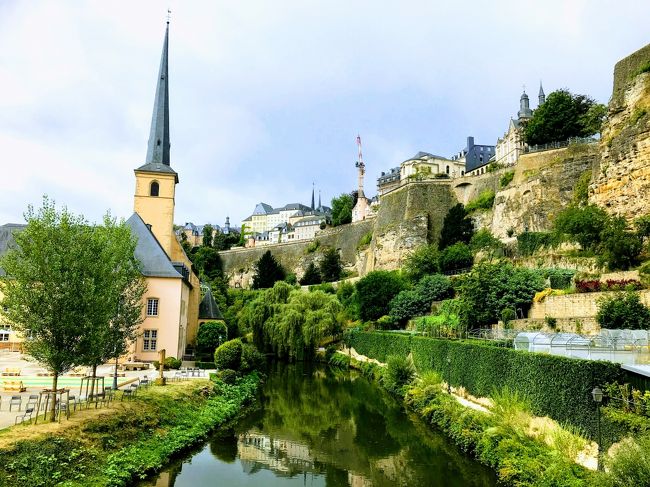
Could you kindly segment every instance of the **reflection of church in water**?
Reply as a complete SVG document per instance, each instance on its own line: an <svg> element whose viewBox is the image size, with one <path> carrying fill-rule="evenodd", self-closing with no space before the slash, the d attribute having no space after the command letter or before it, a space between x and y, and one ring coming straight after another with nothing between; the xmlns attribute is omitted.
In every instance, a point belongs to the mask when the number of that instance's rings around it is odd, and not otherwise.
<svg viewBox="0 0 650 487"><path fill-rule="evenodd" d="M238 435L238 455L244 472L252 474L263 469L270 470L278 476L294 476L307 473L321 475L325 473L324 464L316 459L310 449L306 444L291 440L282 438L271 437L267 435L250 430ZM348 483L350 487L371 487L374 483L362 475L348 470Z"/></svg>

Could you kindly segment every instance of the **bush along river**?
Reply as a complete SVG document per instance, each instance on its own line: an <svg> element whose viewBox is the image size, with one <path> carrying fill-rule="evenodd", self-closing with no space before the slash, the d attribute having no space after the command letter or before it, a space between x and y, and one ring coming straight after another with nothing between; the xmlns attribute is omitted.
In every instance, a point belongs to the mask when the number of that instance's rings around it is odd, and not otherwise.
<svg viewBox="0 0 650 487"><path fill-rule="evenodd" d="M465 455L441 433L432 431L375 384L353 372L343 372L309 364L290 365L275 363L270 366L269 375L260 392L259 407L228 431L220 431L203 446L171 465L157 476L141 485L164 487L194 487L206 485L241 486L350 486L354 487L383 486L496 486L496 478L492 471Z"/></svg>

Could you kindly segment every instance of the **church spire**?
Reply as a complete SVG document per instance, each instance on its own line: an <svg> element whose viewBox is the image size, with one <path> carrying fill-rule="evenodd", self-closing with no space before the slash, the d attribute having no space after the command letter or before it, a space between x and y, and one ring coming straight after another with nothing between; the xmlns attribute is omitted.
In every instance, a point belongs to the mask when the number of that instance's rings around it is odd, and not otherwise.
<svg viewBox="0 0 650 487"><path fill-rule="evenodd" d="M322 211L321 194L321 191L319 188L319 192L318 209L320 211Z"/></svg>
<svg viewBox="0 0 650 487"><path fill-rule="evenodd" d="M170 166L170 144L169 121L169 95L168 72L168 50L169 20L168 18L161 58L152 117L151 128L148 145L146 164L150 164L155 163Z"/></svg>
<svg viewBox="0 0 650 487"><path fill-rule="evenodd" d="M540 87L538 96L538 100L539 104L538 106L543 104L545 101L545 94L543 89L541 79L540 82Z"/></svg>
<svg viewBox="0 0 650 487"><path fill-rule="evenodd" d="M315 209L315 194L314 183L312 183L312 189L311 206L311 210L314 211Z"/></svg>

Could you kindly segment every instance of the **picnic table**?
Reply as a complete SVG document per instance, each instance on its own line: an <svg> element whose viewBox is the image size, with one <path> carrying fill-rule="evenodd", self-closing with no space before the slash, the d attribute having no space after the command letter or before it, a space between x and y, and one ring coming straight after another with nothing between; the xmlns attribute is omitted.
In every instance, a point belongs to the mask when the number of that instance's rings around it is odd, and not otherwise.
<svg viewBox="0 0 650 487"><path fill-rule="evenodd" d="M26 389L22 381L13 380L3 381L3 388L5 392L10 391L24 392Z"/></svg>

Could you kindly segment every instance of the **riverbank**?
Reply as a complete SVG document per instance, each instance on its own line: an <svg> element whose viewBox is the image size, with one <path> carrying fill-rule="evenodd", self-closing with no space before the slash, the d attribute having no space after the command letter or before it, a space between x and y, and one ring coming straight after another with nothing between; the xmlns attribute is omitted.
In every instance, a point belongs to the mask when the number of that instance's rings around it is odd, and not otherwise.
<svg viewBox="0 0 650 487"><path fill-rule="evenodd" d="M146 477L164 466L171 458L206 438L217 427L238 417L254 399L261 378L253 372L233 385L202 380L174 383L163 387L153 386L138 392L137 397L129 401L115 401L110 409L79 414L76 420L57 424L21 425L0 432L0 485L11 485L15 487L33 487L57 485L76 486L118 487Z"/></svg>
<svg viewBox="0 0 650 487"><path fill-rule="evenodd" d="M442 431L462 449L495 471L501 484L521 486L588 486L605 485L606 480L601 473L592 471L576 463L577 457L585 450L593 449L574 429L566 430L553 420L533 416L525 400L509 391L494 394L492 408L488 413L463 404L453 395L446 392L446 386L436 372L426 372L417 380L405 382L398 387L397 395L406 407L435 429ZM329 360L332 366L355 368L389 389L385 375L388 367L353 358L349 355L337 353Z"/></svg>

